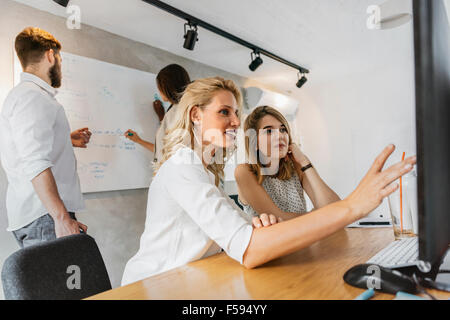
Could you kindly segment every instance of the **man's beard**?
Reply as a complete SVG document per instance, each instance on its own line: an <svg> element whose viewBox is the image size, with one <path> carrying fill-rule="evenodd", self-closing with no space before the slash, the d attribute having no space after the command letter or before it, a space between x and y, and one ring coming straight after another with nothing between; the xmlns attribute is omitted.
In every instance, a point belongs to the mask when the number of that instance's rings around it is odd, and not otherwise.
<svg viewBox="0 0 450 320"><path fill-rule="evenodd" d="M56 61L55 63L49 70L49 75L48 73L51 82L51 86L54 88L59 88L61 85L62 76L61 67Z"/></svg>

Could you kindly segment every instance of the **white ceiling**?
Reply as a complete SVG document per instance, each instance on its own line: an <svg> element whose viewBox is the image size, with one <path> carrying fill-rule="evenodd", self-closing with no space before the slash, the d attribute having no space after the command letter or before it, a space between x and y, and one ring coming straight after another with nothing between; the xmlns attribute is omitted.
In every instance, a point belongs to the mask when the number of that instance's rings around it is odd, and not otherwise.
<svg viewBox="0 0 450 320"><path fill-rule="evenodd" d="M369 16L366 12L369 5L380 4L384 0L201 0L162 0L173 6L304 67L311 70L308 84L331 81L347 74L358 73L385 67L388 61L400 61L404 58L411 59L412 23L393 29L376 31L367 29L366 22ZM90 25L218 68L263 82L277 88L282 92L295 94L296 89L297 74L295 70L263 56L264 64L255 72L249 71L250 53L248 49L203 29L199 27L199 40L193 52L183 48L183 20L139 0L71 0L70 4L80 5L82 23ZM14 0L60 16L67 16L64 8L49 0Z"/></svg>

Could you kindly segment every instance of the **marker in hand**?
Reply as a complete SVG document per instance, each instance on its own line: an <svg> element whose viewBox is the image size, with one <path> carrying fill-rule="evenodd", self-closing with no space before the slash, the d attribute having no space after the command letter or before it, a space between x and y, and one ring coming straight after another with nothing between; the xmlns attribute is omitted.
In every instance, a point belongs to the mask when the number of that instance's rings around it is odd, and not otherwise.
<svg viewBox="0 0 450 320"><path fill-rule="evenodd" d="M140 138L138 134L134 131L130 129L126 131L124 135L126 138L134 142L139 142Z"/></svg>

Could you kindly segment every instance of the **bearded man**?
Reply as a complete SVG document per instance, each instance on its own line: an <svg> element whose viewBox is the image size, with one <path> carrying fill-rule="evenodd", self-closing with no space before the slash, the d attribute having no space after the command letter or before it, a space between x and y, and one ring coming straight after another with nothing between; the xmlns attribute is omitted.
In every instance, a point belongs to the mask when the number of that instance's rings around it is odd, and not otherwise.
<svg viewBox="0 0 450 320"><path fill-rule="evenodd" d="M90 139L91 133L88 128L79 129L71 133L69 124L63 108L55 98L62 79L61 65L62 61L60 53L61 45L50 33L38 28L29 27L23 30L15 39L15 49L23 69L20 82L7 96L0 114L0 151L1 161L8 180L6 203L8 219L8 231L12 231L21 248L46 241L86 231L87 227L76 220L75 211L82 210L84 206L73 147L85 148Z"/></svg>

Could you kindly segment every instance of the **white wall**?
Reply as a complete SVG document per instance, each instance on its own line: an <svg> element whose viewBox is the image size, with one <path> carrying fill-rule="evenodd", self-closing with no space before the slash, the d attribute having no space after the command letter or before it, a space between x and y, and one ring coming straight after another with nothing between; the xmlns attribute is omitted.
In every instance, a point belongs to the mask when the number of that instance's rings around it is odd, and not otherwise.
<svg viewBox="0 0 450 320"><path fill-rule="evenodd" d="M347 65L347 71L340 74L338 78L315 78L294 94L300 101L300 108L296 119L301 136L304 150L326 181L342 198L348 196L357 185L382 149L390 143L394 143L397 148L385 166L401 160L403 150L408 155L416 154L415 121L414 65L412 22L397 30L373 31L372 37L383 36L386 40L384 47L374 48L373 56L363 56ZM370 217L382 215L389 219L389 211L386 201ZM377 51L389 51L393 54L389 59L377 60ZM373 62L384 65L381 69L370 67Z"/></svg>

